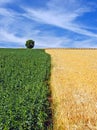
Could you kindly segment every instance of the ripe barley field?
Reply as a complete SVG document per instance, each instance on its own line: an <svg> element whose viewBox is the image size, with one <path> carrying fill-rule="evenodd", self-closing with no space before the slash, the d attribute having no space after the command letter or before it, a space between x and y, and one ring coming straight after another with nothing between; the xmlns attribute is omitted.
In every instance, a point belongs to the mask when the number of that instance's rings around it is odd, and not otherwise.
<svg viewBox="0 0 97 130"><path fill-rule="evenodd" d="M53 120L53 129L56 130L97 130L97 50L91 50L85 49L87 50L81 49L74 50L72 49L46 49L46 52L50 54L51 56L52 62L51 81L52 100Z"/></svg>

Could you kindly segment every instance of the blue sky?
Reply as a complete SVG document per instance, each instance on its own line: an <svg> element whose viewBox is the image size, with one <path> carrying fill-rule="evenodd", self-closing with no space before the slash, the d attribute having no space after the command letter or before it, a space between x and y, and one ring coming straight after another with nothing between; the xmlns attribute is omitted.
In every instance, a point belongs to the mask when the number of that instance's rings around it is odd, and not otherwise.
<svg viewBox="0 0 97 130"><path fill-rule="evenodd" d="M25 47L25 44L26 40L31 39L35 41L35 48L51 48L56 47L54 48L73 47L77 48L80 47L84 48L91 47L97 47L97 0L15 0L0 0L0 48L18 48Z"/></svg>

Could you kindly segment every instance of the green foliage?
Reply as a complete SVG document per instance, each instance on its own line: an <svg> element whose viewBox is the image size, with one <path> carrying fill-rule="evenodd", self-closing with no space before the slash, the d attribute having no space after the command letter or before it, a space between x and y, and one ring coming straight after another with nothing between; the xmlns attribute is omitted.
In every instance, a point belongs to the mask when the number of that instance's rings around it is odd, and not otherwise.
<svg viewBox="0 0 97 130"><path fill-rule="evenodd" d="M30 49L34 47L34 43L36 43L32 40L27 40L25 46Z"/></svg>
<svg viewBox="0 0 97 130"><path fill-rule="evenodd" d="M50 56L43 51L45 50L32 50L34 51L23 49L19 50L15 49L0 49L0 130L48 130L50 126L51 119L51 115L50 104L48 100L48 96L50 95L50 91L49 89L48 82L50 75Z"/></svg>

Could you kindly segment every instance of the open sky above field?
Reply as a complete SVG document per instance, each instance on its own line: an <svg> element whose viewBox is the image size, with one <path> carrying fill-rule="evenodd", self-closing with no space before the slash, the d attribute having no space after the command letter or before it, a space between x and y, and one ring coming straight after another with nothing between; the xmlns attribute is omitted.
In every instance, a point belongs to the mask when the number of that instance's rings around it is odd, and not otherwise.
<svg viewBox="0 0 97 130"><path fill-rule="evenodd" d="M56 47L97 47L97 0L0 0L0 47L6 47L10 48L10 47L14 48L21 47L25 47L25 41L29 39L33 39L36 42L35 45L36 48L40 48L51 47L49 48Z"/></svg>

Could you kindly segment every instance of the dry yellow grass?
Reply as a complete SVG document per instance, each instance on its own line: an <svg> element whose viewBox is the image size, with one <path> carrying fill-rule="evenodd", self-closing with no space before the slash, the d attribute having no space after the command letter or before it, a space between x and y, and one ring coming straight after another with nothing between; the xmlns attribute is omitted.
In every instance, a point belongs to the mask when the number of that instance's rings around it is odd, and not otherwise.
<svg viewBox="0 0 97 130"><path fill-rule="evenodd" d="M46 52L50 54L51 54L52 62L51 82L52 97L53 103L52 101L53 116L54 130L97 130L97 50L72 50L60 49L47 49Z"/></svg>

